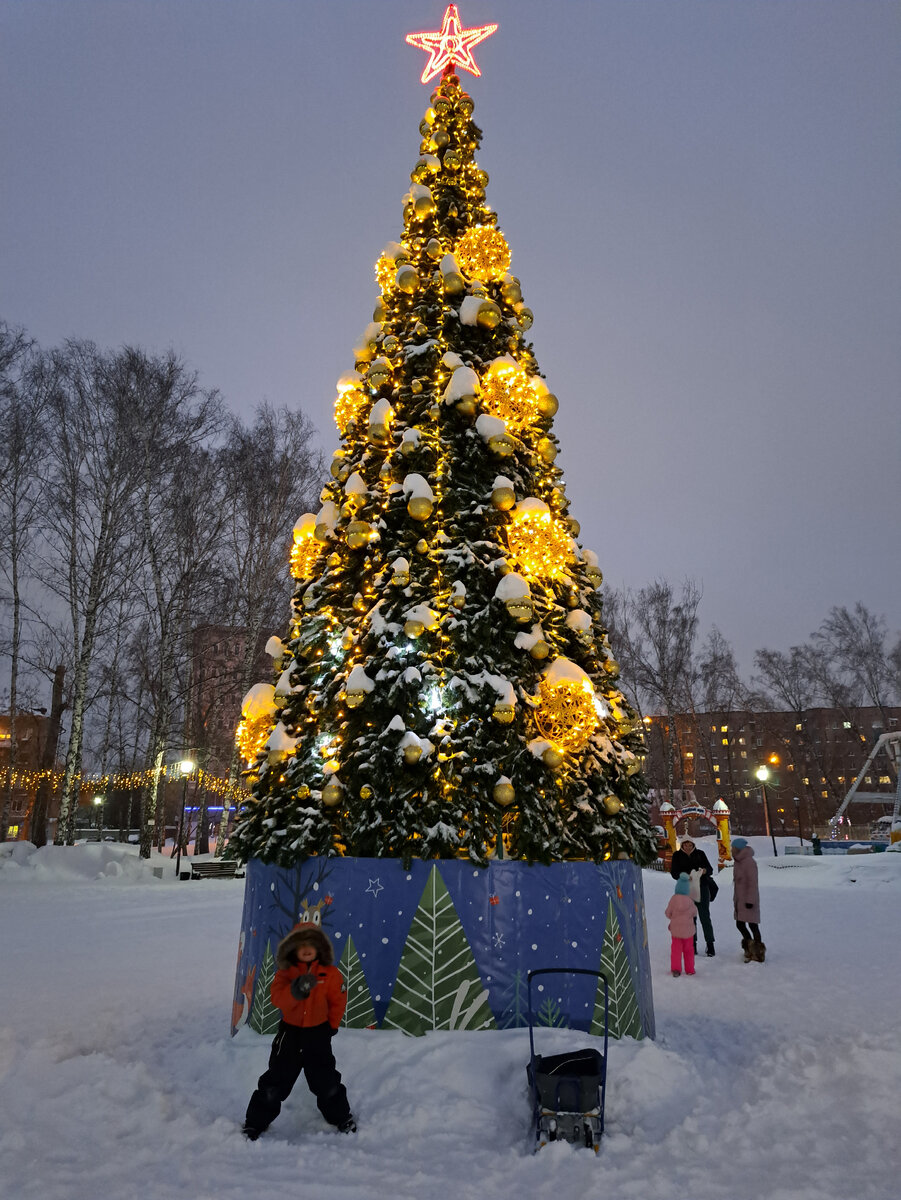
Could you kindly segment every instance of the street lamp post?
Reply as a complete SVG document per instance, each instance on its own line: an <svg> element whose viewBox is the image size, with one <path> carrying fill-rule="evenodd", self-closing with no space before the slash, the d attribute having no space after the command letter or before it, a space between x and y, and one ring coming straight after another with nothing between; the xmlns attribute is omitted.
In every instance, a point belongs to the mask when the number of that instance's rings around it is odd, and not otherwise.
<svg viewBox="0 0 901 1200"><path fill-rule="evenodd" d="M766 781L769 776L769 771L767 767L762 765L756 770L756 777L760 782L764 808L766 832L771 838L773 847L774 856L778 856L778 851L776 845L770 814L768 796L766 788Z"/></svg>
<svg viewBox="0 0 901 1200"><path fill-rule="evenodd" d="M186 758L179 763L179 769L183 779L183 785L181 803L180 817L177 834L176 879L180 873L180 863L184 830L185 811L188 780L195 767L194 761Z"/></svg>
<svg viewBox="0 0 901 1200"><path fill-rule="evenodd" d="M801 818L800 797L794 796L794 803L796 810L796 818L798 830L799 841L801 846L804 845Z"/></svg>
<svg viewBox="0 0 901 1200"><path fill-rule="evenodd" d="M98 824L98 842L102 841L102 835L104 816L105 794L98 794L94 796L93 801L97 814Z"/></svg>

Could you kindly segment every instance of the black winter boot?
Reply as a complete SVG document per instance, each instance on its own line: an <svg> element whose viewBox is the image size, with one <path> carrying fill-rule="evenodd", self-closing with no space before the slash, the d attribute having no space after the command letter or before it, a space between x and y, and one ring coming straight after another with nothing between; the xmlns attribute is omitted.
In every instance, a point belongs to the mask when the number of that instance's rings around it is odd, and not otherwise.
<svg viewBox="0 0 901 1200"><path fill-rule="evenodd" d="M742 938L742 948L744 955L744 962L747 963L753 960L754 956L751 948L752 943L750 938Z"/></svg>
<svg viewBox="0 0 901 1200"><path fill-rule="evenodd" d="M715 957L715 951L714 942L707 943L706 952L706 957Z"/></svg>

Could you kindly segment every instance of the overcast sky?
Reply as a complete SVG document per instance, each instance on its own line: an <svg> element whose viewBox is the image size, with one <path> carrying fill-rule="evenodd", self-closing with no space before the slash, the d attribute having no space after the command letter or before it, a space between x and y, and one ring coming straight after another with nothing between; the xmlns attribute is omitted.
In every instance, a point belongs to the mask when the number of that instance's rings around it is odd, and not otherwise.
<svg viewBox="0 0 901 1200"><path fill-rule="evenodd" d="M555 425L574 512L610 583L637 588L658 577L702 583L702 624L720 626L748 671L755 647L785 648L806 638L833 605L863 602L901 628L901 216L901 5L890 0L462 0L465 27L496 21L500 30L475 50L483 77L463 76L485 136L478 158L534 319L536 359L562 404ZM418 125L432 89L418 82L426 57L403 42L406 32L440 28L443 0L0 0L2 147L0 174L0 314L48 346L68 336L177 351L242 414L264 399L308 411L329 454L337 438L331 414L336 377L352 367L351 347L372 315L376 255L402 228L401 202L419 146Z"/></svg>

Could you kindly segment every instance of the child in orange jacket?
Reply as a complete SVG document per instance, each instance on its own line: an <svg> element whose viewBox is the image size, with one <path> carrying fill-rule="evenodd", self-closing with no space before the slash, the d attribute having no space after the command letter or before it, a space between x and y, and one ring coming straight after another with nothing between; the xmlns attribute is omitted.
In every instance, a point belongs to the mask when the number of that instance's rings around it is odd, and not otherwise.
<svg viewBox="0 0 901 1200"><path fill-rule="evenodd" d="M297 925L279 944L276 953L277 970L271 986L272 1003L283 1012L272 1046L267 1071L262 1075L248 1105L243 1132L249 1140L256 1140L279 1114L283 1101L289 1096L302 1070L324 1118L342 1132L356 1132L356 1127L331 1047L331 1040L339 1027L347 1002L344 980L334 961L333 949L327 935L315 924Z"/></svg>
<svg viewBox="0 0 901 1200"><path fill-rule="evenodd" d="M682 960L684 956L685 973L689 975L695 975L693 936L695 928L694 919L697 911L695 903L690 896L690 880L687 873L681 872L675 887L675 892L668 903L665 914L669 921L669 927L671 934L671 969L674 977L681 975Z"/></svg>

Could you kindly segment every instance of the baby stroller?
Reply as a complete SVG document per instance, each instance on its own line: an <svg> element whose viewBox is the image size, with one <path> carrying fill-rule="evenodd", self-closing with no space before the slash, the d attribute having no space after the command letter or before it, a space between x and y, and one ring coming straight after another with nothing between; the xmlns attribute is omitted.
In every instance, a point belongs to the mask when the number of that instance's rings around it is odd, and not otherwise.
<svg viewBox="0 0 901 1200"><path fill-rule="evenodd" d="M527 1072L532 1097L537 1149L550 1141L562 1140L599 1150L604 1123L608 1036L609 984L603 972L577 968L544 968L528 972L528 1009L530 1056ZM600 978L604 985L604 1034L603 1053L591 1048L563 1054L540 1056L535 1054L534 1033L534 1013L532 1001L532 980L539 976L553 974L579 974Z"/></svg>

